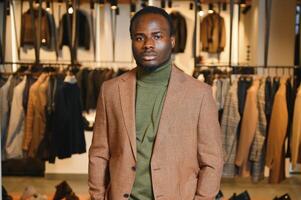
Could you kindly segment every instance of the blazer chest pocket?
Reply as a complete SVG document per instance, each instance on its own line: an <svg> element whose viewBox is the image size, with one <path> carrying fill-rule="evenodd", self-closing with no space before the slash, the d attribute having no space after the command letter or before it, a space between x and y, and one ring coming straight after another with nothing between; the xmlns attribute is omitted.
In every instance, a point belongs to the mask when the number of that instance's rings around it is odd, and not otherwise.
<svg viewBox="0 0 301 200"><path fill-rule="evenodd" d="M194 178L189 179L187 182L181 185L180 186L180 190L181 200L193 200L195 196L197 188L197 185L198 179L194 177Z"/></svg>

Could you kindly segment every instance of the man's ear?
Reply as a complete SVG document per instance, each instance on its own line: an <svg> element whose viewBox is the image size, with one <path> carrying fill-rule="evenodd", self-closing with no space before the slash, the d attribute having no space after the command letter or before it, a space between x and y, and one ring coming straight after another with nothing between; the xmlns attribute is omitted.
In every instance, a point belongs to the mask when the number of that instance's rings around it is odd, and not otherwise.
<svg viewBox="0 0 301 200"><path fill-rule="evenodd" d="M171 36L171 40L172 48L174 48L175 44L175 36Z"/></svg>

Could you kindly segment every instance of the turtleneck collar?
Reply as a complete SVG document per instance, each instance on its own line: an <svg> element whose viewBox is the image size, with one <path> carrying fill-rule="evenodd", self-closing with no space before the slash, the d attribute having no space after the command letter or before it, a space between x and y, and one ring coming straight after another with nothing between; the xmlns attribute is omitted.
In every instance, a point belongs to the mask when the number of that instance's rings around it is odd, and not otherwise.
<svg viewBox="0 0 301 200"><path fill-rule="evenodd" d="M137 69L137 79L138 83L146 84L159 85L167 85L170 77L172 65L171 60L168 61L168 62L155 70L150 72L148 71L144 71L143 68L139 67Z"/></svg>

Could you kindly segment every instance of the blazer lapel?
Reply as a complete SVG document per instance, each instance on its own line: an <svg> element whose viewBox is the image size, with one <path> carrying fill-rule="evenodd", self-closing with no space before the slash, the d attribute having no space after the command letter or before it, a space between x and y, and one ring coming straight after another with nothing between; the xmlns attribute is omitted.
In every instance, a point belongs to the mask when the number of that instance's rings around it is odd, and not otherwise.
<svg viewBox="0 0 301 200"><path fill-rule="evenodd" d="M162 111L158 129L157 132L156 138L153 151L153 157L157 151L158 152L159 152L158 148L160 147L160 144L169 133L168 128L171 123L176 121L176 119L178 115L173 114L178 105L180 105L182 100L184 99L186 91L184 81L185 81L185 77L180 71L177 67L173 66L169 83L167 90L167 92Z"/></svg>
<svg viewBox="0 0 301 200"><path fill-rule="evenodd" d="M131 146L132 150L135 160L136 160L136 139L135 118L135 108L136 88L136 69L134 69L128 73L127 76L124 76L119 83L119 90L121 105L124 120Z"/></svg>

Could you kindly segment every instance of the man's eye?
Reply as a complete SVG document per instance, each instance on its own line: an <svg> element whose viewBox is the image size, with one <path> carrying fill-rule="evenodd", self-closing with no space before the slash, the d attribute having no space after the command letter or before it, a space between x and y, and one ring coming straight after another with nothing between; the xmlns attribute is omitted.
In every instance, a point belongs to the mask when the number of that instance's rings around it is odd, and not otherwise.
<svg viewBox="0 0 301 200"><path fill-rule="evenodd" d="M162 38L161 35L154 35L154 39L157 40Z"/></svg>
<svg viewBox="0 0 301 200"><path fill-rule="evenodd" d="M142 41L143 39L143 37L136 37L135 40L138 41Z"/></svg>

